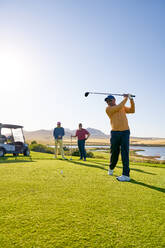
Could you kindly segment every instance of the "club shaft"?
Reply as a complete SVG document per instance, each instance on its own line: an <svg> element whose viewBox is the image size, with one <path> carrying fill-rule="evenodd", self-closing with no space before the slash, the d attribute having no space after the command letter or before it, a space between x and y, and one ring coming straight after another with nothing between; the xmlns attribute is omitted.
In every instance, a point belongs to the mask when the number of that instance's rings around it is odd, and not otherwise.
<svg viewBox="0 0 165 248"><path fill-rule="evenodd" d="M94 94L107 95L121 96L124 96L124 94L119 94L107 93L93 92L87 92L90 94ZM131 95L131 97L135 97L135 95Z"/></svg>

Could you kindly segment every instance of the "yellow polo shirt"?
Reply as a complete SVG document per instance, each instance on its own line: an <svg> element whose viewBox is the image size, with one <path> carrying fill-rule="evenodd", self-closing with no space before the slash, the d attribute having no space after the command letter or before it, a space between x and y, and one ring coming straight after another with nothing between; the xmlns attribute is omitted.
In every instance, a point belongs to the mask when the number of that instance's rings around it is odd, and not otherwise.
<svg viewBox="0 0 165 248"><path fill-rule="evenodd" d="M131 105L130 107L126 107L125 105L128 99L129 98L125 98L120 104L113 106L109 106L106 108L106 112L109 118L110 118L110 122L112 129L112 131L124 131L129 129L128 121L126 115L128 113L134 113L135 111L135 105L133 100L131 99L130 101Z"/></svg>

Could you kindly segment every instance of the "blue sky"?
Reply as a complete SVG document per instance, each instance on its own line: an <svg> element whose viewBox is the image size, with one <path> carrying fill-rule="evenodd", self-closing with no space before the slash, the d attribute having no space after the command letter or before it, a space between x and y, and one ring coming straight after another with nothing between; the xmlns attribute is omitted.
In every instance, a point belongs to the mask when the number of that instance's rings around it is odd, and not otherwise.
<svg viewBox="0 0 165 248"><path fill-rule="evenodd" d="M72 129L77 128L78 123L82 122L85 127L93 127L109 133L110 129L109 120L105 113L105 107L104 96L91 95L87 98L83 97L86 91L92 91L118 93L131 93L136 95L136 114L128 116L132 136L147 137L165 137L165 121L164 108L165 86L164 82L165 56L165 2L160 0L78 0L16 1L0 0L0 73L1 95L0 99L1 105L1 123L23 124L26 130L47 129L52 129L57 121L61 121L63 126ZM122 98L118 97L116 102L120 102Z"/></svg>

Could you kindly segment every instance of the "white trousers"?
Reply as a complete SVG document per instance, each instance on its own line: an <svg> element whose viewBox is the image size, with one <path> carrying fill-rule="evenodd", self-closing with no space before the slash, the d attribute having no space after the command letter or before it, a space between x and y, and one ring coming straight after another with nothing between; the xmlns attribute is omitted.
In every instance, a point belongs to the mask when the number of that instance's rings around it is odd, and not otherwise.
<svg viewBox="0 0 165 248"><path fill-rule="evenodd" d="M64 157L63 143L63 140L61 139L55 139L55 157L57 157L58 153L58 145L60 149L61 156Z"/></svg>

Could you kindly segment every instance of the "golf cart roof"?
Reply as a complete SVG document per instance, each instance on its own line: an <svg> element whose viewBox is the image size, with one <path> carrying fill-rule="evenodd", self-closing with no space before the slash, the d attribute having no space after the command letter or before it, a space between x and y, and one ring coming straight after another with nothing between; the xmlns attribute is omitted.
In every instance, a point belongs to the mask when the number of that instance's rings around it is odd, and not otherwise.
<svg viewBox="0 0 165 248"><path fill-rule="evenodd" d="M23 126L17 125L8 124L4 124L0 123L0 128L7 128L12 129L23 128Z"/></svg>

